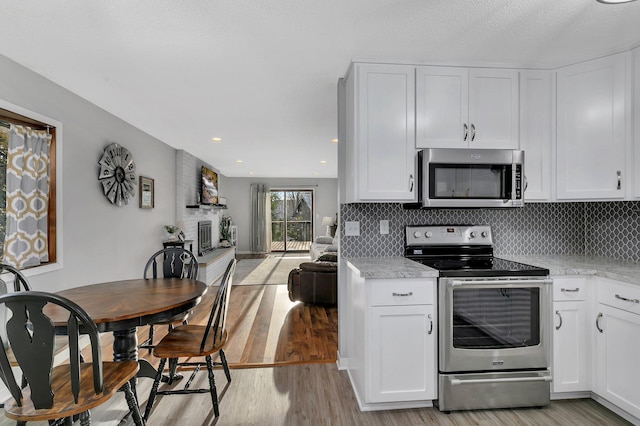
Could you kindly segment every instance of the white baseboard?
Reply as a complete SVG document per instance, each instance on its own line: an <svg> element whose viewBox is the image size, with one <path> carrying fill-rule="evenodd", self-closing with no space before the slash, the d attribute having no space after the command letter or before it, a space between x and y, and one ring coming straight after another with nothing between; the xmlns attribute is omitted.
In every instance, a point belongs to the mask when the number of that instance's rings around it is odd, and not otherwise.
<svg viewBox="0 0 640 426"><path fill-rule="evenodd" d="M348 358L342 358L339 351L337 351L337 358L336 363L339 370L347 370L348 368Z"/></svg>
<svg viewBox="0 0 640 426"><path fill-rule="evenodd" d="M591 397L592 399L616 414L628 421L637 426L640 425L640 418L638 418L629 413L613 404L602 397L592 392Z"/></svg>

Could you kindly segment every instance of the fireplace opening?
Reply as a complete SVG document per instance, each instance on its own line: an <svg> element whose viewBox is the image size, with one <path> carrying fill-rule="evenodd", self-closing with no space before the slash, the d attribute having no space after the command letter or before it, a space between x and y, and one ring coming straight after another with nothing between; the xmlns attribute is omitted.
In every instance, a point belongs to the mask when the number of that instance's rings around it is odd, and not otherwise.
<svg viewBox="0 0 640 426"><path fill-rule="evenodd" d="M202 256L214 250L212 242L212 221L209 220L205 221L198 221L198 255Z"/></svg>

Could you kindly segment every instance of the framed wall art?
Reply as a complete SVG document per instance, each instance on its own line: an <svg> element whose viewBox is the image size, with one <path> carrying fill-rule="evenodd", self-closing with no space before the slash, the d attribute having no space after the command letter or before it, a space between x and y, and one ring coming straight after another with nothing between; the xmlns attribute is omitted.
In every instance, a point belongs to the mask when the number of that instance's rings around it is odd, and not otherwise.
<svg viewBox="0 0 640 426"><path fill-rule="evenodd" d="M139 199L139 208L149 209L154 208L154 180L150 178L141 176L139 178L139 192L140 190Z"/></svg>

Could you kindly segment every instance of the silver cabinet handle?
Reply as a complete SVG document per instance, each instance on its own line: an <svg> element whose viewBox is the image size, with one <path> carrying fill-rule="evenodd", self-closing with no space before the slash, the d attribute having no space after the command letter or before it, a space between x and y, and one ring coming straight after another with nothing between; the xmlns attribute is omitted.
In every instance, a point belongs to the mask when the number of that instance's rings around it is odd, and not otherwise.
<svg viewBox="0 0 640 426"><path fill-rule="evenodd" d="M638 303L640 303L640 300L636 299L631 299L621 296L617 294L615 294L615 298L621 300L629 302Z"/></svg>
<svg viewBox="0 0 640 426"><path fill-rule="evenodd" d="M471 141L474 141L475 139L476 133L476 129L474 124L473 123L470 125L471 131Z"/></svg>
<svg viewBox="0 0 640 426"><path fill-rule="evenodd" d="M596 327L600 333L603 333L603 329L600 327L599 322L603 315L602 313L598 313L596 321Z"/></svg>
<svg viewBox="0 0 640 426"><path fill-rule="evenodd" d="M559 316L560 321L559 325L554 328L557 330L559 330L562 326L563 320L562 322L562 317L558 309L557 311L556 309L555 314Z"/></svg>
<svg viewBox="0 0 640 426"><path fill-rule="evenodd" d="M467 123L465 123L463 124L464 136L463 141L467 141L468 135L468 127Z"/></svg>
<svg viewBox="0 0 640 426"><path fill-rule="evenodd" d="M571 289L561 288L561 291L564 292L579 292L579 288L575 288Z"/></svg>
<svg viewBox="0 0 640 426"><path fill-rule="evenodd" d="M412 296L414 292L400 293L393 292L392 294L395 298L395 296L403 297Z"/></svg>
<svg viewBox="0 0 640 426"><path fill-rule="evenodd" d="M621 171L619 170L616 172L617 176L617 190L621 190Z"/></svg>
<svg viewBox="0 0 640 426"><path fill-rule="evenodd" d="M409 191L412 192L413 192L414 186L414 178L412 173L409 178Z"/></svg>
<svg viewBox="0 0 640 426"><path fill-rule="evenodd" d="M429 314L428 317L430 320L430 327L428 333L430 335L432 334L433 330L433 323L432 316L433 315Z"/></svg>

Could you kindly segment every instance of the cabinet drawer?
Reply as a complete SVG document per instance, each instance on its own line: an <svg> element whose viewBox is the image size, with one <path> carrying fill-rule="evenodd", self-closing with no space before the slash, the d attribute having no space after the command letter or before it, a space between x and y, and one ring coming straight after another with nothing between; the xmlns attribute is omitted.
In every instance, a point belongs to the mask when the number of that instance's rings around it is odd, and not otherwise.
<svg viewBox="0 0 640 426"><path fill-rule="evenodd" d="M404 305L433 304L434 296L434 280L424 279L409 279L387 280L379 279L381 280L371 280L371 306Z"/></svg>
<svg viewBox="0 0 640 426"><path fill-rule="evenodd" d="M553 301L577 301L586 300L588 291L586 278L582 277L553 277Z"/></svg>
<svg viewBox="0 0 640 426"><path fill-rule="evenodd" d="M598 282L597 295L597 302L640 315L640 286L621 283L613 281L600 279Z"/></svg>

